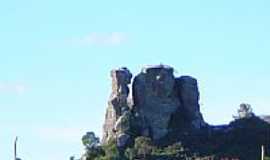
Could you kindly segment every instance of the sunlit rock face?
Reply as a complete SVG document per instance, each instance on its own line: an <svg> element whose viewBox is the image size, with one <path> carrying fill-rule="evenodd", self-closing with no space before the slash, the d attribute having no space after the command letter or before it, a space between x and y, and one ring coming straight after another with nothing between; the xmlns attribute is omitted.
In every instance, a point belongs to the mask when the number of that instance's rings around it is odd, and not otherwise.
<svg viewBox="0 0 270 160"><path fill-rule="evenodd" d="M127 68L120 68L111 72L112 82L112 93L108 104L103 131L103 143L107 141L111 138L115 138L119 137L119 144L125 144L128 138L139 136L147 136L151 138L155 141L157 141L167 136L169 132L175 132L180 130L184 127L198 129L205 125L205 123L200 112L199 99L199 91L196 79L188 76L184 76L177 78L174 75L174 70L172 67L163 65L157 65L153 66L145 66L142 70L134 79L132 85L132 100L127 99L130 97L128 85L130 84L132 76ZM134 102L132 104L128 103L130 101Z"/></svg>
<svg viewBox="0 0 270 160"><path fill-rule="evenodd" d="M117 120L119 119L123 115L124 115L124 112L129 110L128 101L129 89L128 85L129 85L131 81L132 75L128 69L126 68L118 68L120 69L113 70L111 71L112 85L112 91L106 112L105 118L105 122L103 126L103 137L102 142L105 142L112 138L116 137L116 133L115 126L117 124ZM118 126L120 125L118 122Z"/></svg>

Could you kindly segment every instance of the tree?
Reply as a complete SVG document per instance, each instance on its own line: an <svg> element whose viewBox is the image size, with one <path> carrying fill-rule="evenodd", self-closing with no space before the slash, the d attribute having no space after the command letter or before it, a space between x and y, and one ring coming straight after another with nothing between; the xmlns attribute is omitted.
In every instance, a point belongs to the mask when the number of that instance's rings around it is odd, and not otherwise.
<svg viewBox="0 0 270 160"><path fill-rule="evenodd" d="M71 156L70 159L71 160L75 160L75 156Z"/></svg>
<svg viewBox="0 0 270 160"><path fill-rule="evenodd" d="M97 148L95 147L99 146L100 142L100 139L97 137L96 137L94 132L87 132L82 138L82 142L85 147L89 149L92 148Z"/></svg>
<svg viewBox="0 0 270 160"><path fill-rule="evenodd" d="M235 120L236 119L250 118L254 116L254 114L252 110L251 105L246 103L242 103L241 105L240 103L240 108L238 110L238 116L233 116Z"/></svg>
<svg viewBox="0 0 270 160"><path fill-rule="evenodd" d="M98 137L96 137L94 132L87 132L82 138L82 142L85 147L86 151L86 152L83 157L86 159L84 160L95 160L95 159L104 155L104 152L101 146L100 145L100 141Z"/></svg>

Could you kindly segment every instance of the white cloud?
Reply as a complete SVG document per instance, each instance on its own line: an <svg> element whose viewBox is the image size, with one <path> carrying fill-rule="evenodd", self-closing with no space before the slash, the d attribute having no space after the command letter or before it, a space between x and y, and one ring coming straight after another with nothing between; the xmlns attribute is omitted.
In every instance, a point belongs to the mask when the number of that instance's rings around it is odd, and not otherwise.
<svg viewBox="0 0 270 160"><path fill-rule="evenodd" d="M0 92L7 92L21 94L25 92L27 88L26 85L18 83L13 84L11 83L1 83L0 81Z"/></svg>
<svg viewBox="0 0 270 160"><path fill-rule="evenodd" d="M90 34L80 38L74 38L72 41L73 44L86 45L119 45L124 43L127 42L127 35L125 33L121 32L102 33L93 32L94 33L90 33Z"/></svg>

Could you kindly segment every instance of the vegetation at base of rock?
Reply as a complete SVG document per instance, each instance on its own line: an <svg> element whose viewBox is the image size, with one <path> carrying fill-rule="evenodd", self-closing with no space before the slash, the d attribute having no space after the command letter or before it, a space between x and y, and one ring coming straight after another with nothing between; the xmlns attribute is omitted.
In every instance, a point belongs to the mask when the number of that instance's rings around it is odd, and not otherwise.
<svg viewBox="0 0 270 160"><path fill-rule="evenodd" d="M270 137L270 124L257 117L253 112L253 116L235 119L229 125L218 127L216 126L203 131L204 134L192 135L184 136L177 141L168 145L160 145L155 143L150 137L140 136L135 137L133 142L132 142L126 147L117 147L117 138L112 138L109 142L101 145L96 145L96 147L92 147L93 150L87 152L87 160L195 160L220 160L226 158L230 160L254 160L260 158L261 150L260 151L261 145L265 145L266 154L270 153L269 143Z"/></svg>
<svg viewBox="0 0 270 160"><path fill-rule="evenodd" d="M233 144L229 144L223 147L214 149L206 145L204 147L209 151L208 154L202 153L198 151L193 150L185 146L180 142L167 146L161 147L154 145L151 139L147 137L137 137L135 140L133 145L125 149L117 147L116 140L111 140L107 145L102 145L98 153L99 154L87 154L86 160L169 160L213 160L220 160L226 158L230 160L239 160L237 159L252 160L257 159L261 156L254 152L255 145L252 149L248 144L246 148L241 145ZM259 148L257 152L260 152ZM249 156L253 154L255 156ZM264 158L267 160L268 158Z"/></svg>
<svg viewBox="0 0 270 160"><path fill-rule="evenodd" d="M102 151L97 155L89 154L87 155L86 160L158 160L211 160L216 157L217 158L219 157L217 156L207 156L199 155L199 153L195 153L191 152L188 148L183 147L183 146L180 142L164 147L160 147L153 145L153 144L150 138L146 137L137 137L135 140L134 145L130 147L123 150L117 147L116 142L115 140L112 140L107 144L101 147Z"/></svg>
<svg viewBox="0 0 270 160"><path fill-rule="evenodd" d="M85 160L123 160L123 156L121 156L120 151L117 147L116 142L113 140L112 140L108 142L108 144L98 147L98 150L93 150L91 149L87 150L86 154L85 155ZM97 151L99 152L96 152Z"/></svg>

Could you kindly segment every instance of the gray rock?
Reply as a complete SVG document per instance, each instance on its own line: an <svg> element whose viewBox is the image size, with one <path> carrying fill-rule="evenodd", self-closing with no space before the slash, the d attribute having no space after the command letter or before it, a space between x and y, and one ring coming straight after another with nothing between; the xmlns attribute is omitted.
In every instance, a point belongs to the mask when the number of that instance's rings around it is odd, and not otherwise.
<svg viewBox="0 0 270 160"><path fill-rule="evenodd" d="M115 124L114 129L117 133L123 133L128 132L131 128L131 116L132 116L130 112L131 111L126 111L124 114L119 117Z"/></svg>
<svg viewBox="0 0 270 160"><path fill-rule="evenodd" d="M117 137L117 147L123 148L124 147L128 144L131 137L130 136L130 135L123 133L121 135L120 133Z"/></svg>
<svg viewBox="0 0 270 160"><path fill-rule="evenodd" d="M128 85L131 81L132 75L127 68L122 68L114 70L111 71L112 85L112 91L106 112L105 118L105 122L103 126L103 136L102 143L106 143L111 138L115 137L115 132L114 128L117 121L124 111L129 110L128 101L129 93L129 89Z"/></svg>
<svg viewBox="0 0 270 160"><path fill-rule="evenodd" d="M198 87L197 81L195 78L188 76L183 76L176 79L176 86L179 96L179 98L181 101L183 109L186 113L185 113L187 116L193 127L198 129L206 125L206 124L203 119L202 115L200 111L199 98L200 97Z"/></svg>
<svg viewBox="0 0 270 160"><path fill-rule="evenodd" d="M190 127L198 129L205 125L200 109L199 102L199 93L196 79L188 76L184 76L177 78L174 77L174 70L172 67L164 65L145 66L142 70L134 79L132 85L132 98L130 95L128 86L131 81L132 75L126 67L111 71L112 83L112 93L109 101L105 119L105 123L103 127L103 136L102 143L108 142L109 138L114 138L118 139L124 137L119 137L120 135L126 137L132 135L132 137L141 136L151 137L155 142L167 136L171 132L179 131L179 128L191 128ZM175 121L173 126L171 121Z"/></svg>
<svg viewBox="0 0 270 160"><path fill-rule="evenodd" d="M147 127L151 133L151 137L156 140L161 138L165 136L168 132L168 126L171 116L176 110L180 106L180 102L177 98L177 96L174 90L175 80L173 74L173 68L166 66L167 67L159 66L152 66L143 69L139 75L135 77L133 84L133 90L134 108L142 118L144 122L143 131L147 133Z"/></svg>

